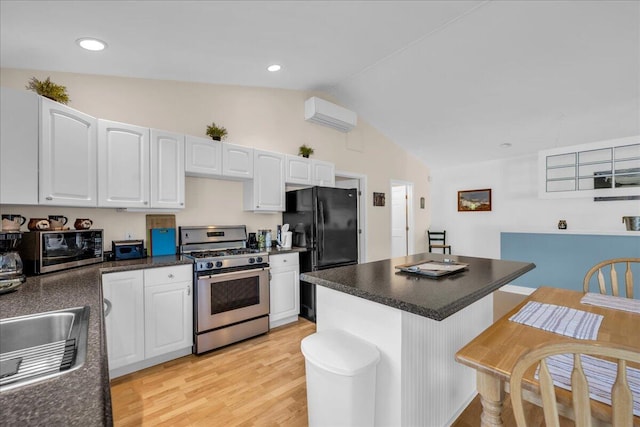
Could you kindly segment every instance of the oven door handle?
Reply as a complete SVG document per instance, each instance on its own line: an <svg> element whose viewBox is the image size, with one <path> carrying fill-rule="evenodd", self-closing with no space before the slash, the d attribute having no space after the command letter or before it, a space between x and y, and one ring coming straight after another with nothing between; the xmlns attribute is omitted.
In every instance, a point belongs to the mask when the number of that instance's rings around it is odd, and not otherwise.
<svg viewBox="0 0 640 427"><path fill-rule="evenodd" d="M207 278L222 278L230 276L236 275L239 273L246 273L251 274L249 273L265 270L270 270L270 267L262 267L260 268L248 270L239 270L231 272L225 273L215 274L202 276L198 277L198 281L199 280Z"/></svg>

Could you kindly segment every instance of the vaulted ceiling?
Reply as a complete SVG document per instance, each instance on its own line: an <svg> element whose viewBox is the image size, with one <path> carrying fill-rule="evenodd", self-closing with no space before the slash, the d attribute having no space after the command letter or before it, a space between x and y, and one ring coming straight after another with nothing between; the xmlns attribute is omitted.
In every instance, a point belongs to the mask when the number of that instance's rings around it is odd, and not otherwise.
<svg viewBox="0 0 640 427"><path fill-rule="evenodd" d="M306 90L324 91L432 167L529 154L545 148L640 134L640 1L620 1L268 1L0 1L0 65L5 67ZM100 53L82 51L74 40L91 36L107 41L108 48ZM278 73L266 72L267 65L278 62L284 68Z"/></svg>

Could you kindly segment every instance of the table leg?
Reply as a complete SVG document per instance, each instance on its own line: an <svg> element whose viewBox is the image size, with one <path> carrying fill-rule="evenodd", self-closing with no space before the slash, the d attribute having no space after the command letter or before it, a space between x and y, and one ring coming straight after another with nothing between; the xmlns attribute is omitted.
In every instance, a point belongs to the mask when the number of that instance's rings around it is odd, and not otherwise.
<svg viewBox="0 0 640 427"><path fill-rule="evenodd" d="M481 427L500 427L504 426L501 416L504 397L504 391L501 380L494 376L481 372L477 372L477 390L480 395L482 407L481 422Z"/></svg>

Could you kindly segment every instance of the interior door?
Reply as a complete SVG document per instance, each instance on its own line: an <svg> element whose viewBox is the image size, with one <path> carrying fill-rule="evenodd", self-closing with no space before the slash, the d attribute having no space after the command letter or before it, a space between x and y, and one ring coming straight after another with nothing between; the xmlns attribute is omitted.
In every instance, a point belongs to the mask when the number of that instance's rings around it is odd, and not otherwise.
<svg viewBox="0 0 640 427"><path fill-rule="evenodd" d="M391 202L392 207L391 218L391 257L399 257L408 255L408 235L407 212L407 187L404 185L392 185Z"/></svg>

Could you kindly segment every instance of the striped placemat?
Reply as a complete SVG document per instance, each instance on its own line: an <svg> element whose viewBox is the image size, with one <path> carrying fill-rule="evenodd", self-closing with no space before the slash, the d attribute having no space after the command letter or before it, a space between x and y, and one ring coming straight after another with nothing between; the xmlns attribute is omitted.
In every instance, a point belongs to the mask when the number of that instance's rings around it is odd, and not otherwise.
<svg viewBox="0 0 640 427"><path fill-rule="evenodd" d="M603 316L596 314L574 309L568 307L542 303L533 301L529 301L514 315L508 319L512 321L551 332L579 339L586 339L593 340L597 339L598 332Z"/></svg>
<svg viewBox="0 0 640 427"><path fill-rule="evenodd" d="M615 363L591 356L586 355L582 355L581 358L583 368L589 387L590 397L595 400L606 404L611 405L611 390L616 378L617 372L617 366ZM573 368L573 354L563 354L561 355L556 355L546 358L547 365L552 376L554 384L559 387L567 390L571 390L571 375ZM633 414L640 417L640 370L635 368L627 367L627 379L633 395ZM538 379L539 366L534 378Z"/></svg>
<svg viewBox="0 0 640 427"><path fill-rule="evenodd" d="M596 293L588 293L579 301L583 304L593 305L608 308L626 311L640 314L640 300L633 299Z"/></svg>

